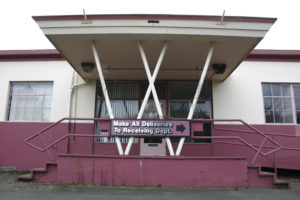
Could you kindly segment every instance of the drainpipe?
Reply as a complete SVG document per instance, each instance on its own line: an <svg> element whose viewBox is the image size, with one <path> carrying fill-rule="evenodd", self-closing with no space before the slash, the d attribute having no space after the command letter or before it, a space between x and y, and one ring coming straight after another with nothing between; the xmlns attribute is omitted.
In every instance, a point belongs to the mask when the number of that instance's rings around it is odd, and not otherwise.
<svg viewBox="0 0 300 200"><path fill-rule="evenodd" d="M68 117L71 118L72 118L72 96L75 90L74 102L75 108L75 116L76 118L76 113L77 107L76 109L77 101L77 87L86 85L87 83L88 82L84 80L84 82L79 84L77 83L78 81L78 75L74 70L73 73L72 77L70 90L69 105L69 110ZM71 120L69 120L68 129L68 134L71 133ZM68 137L67 146L67 153L69 153L69 139Z"/></svg>
<svg viewBox="0 0 300 200"><path fill-rule="evenodd" d="M75 113L75 118L76 116L76 112L77 108L76 110L77 98L77 87L86 85L87 84L87 80L83 80L85 81L83 83L79 83L78 85L77 81L78 83L78 75L74 70L72 78L72 84L70 88L69 110L69 118L73 117L72 116L72 95L74 90L75 90L75 94L76 94L74 97Z"/></svg>

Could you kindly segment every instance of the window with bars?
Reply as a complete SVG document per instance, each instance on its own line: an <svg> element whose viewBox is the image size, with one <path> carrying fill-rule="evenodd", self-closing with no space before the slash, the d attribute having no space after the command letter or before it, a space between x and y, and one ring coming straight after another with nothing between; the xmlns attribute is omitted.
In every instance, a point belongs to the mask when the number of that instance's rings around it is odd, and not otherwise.
<svg viewBox="0 0 300 200"><path fill-rule="evenodd" d="M52 98L53 82L11 82L10 87L10 95L8 107L8 121L49 121L50 119L51 108L52 102Z"/></svg>
<svg viewBox="0 0 300 200"><path fill-rule="evenodd" d="M296 123L300 124L300 84L289 84L283 83L285 84L277 83L263 83L262 85L264 104L265 115L265 119L266 123Z"/></svg>

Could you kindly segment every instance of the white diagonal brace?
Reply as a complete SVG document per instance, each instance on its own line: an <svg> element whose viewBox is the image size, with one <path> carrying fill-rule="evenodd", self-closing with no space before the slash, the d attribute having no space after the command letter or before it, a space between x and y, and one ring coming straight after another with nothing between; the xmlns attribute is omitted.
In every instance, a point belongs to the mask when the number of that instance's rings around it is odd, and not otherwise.
<svg viewBox="0 0 300 200"><path fill-rule="evenodd" d="M151 87L152 86L153 86L162 62L165 55L165 54L168 44L169 43L165 42L162 49L156 65L152 76L151 76L148 63L142 46L141 44L142 43L138 41L138 45L141 55L149 81L149 85L146 94L145 94L143 102L138 114L137 119L141 119L143 115L144 111L150 95L151 90L153 94L153 96L155 96L154 93L156 93L155 87ZM162 119L163 119L163 114L160 105L157 95L156 94L157 101L159 106L157 108L157 103L156 106L157 110L159 114L159 118ZM125 153L125 155L128 155L132 144L133 142L133 138L132 136L129 140ZM153 92L152 88L154 88L155 92ZM149 77L149 73L150 75L150 80Z"/></svg>
<svg viewBox="0 0 300 200"><path fill-rule="evenodd" d="M190 109L189 114L187 118L189 120L191 120L193 116L195 109L197 103L201 92L202 88L207 72L209 66L213 53L214 47L214 43L212 43L209 50L201 75L197 88L195 94L192 105ZM176 151L176 156L180 156L181 151L185 140L185 138L183 137L181 138Z"/></svg>
<svg viewBox="0 0 300 200"><path fill-rule="evenodd" d="M140 41L138 41L138 45L139 49L142 59L146 73L149 83L148 90L150 86L150 88L152 92L154 101L156 106L157 111L160 119L163 119L163 113L160 104L157 94L154 84L154 82L152 78L149 66L147 60L144 50ZM144 112L145 107L148 101L148 99L147 99L146 98L146 94L141 107L142 112L139 113L139 114L143 112ZM156 74L157 74L160 66L159 64ZM150 91L149 93L148 91L148 97L149 98Z"/></svg>
<svg viewBox="0 0 300 200"><path fill-rule="evenodd" d="M98 53L95 46L95 42L93 41L92 40L91 44L94 57L95 61L99 76L101 85L105 100L106 106L110 119L114 119L114 115L113 114L111 105L108 93L106 88L106 84L104 78L101 65L100 62ZM119 136L115 138L119 154L119 155L123 155L123 151Z"/></svg>

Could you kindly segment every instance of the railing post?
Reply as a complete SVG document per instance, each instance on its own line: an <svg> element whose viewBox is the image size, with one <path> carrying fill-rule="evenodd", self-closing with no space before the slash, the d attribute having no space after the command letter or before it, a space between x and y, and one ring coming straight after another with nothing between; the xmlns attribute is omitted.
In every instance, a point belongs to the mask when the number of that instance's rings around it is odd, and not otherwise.
<svg viewBox="0 0 300 200"><path fill-rule="evenodd" d="M47 145L44 139L41 134L37 134L41 137L42 142L45 147L48 154L51 160L54 161L53 155L52 154L49 149L48 147L47 149Z"/></svg>

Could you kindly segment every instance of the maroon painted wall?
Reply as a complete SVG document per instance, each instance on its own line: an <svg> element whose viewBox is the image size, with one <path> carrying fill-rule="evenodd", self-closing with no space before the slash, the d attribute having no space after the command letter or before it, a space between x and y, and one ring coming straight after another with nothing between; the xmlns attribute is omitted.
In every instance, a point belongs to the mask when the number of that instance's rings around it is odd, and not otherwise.
<svg viewBox="0 0 300 200"><path fill-rule="evenodd" d="M190 187L209 186L230 187L237 186L244 187L248 186L247 163L245 159L233 158L217 158L213 159L209 158L187 158L145 157L134 156L130 157L108 156L99 156L63 155L58 158L57 182L83 184L96 184L121 186L125 185L130 186L181 186Z"/></svg>
<svg viewBox="0 0 300 200"><path fill-rule="evenodd" d="M39 167L44 167L46 161L51 160L47 152L40 152L27 145L23 141L28 137L52 124L53 123L13 122L0 122L0 166L14 166L19 170L27 170ZM212 144L185 143L183 147L182 152L182 156L200 156L230 157L234 156L239 157L245 157L250 162L255 153L252 149L242 144L236 144L242 142L232 139L228 140L222 139L214 139ZM62 153L81 154L114 155L118 155L116 144L112 143L94 143L93 138L76 136L69 138L69 145L66 138L57 145L49 149L55 160L57 160L57 155ZM255 127L262 131L275 134L267 134L272 138L282 145L293 148L300 148L300 137L295 137L295 126L291 125L255 125ZM279 152L273 153L266 157L258 156L257 163L267 167L274 167L274 160L276 160L276 167L280 168L295 169L300 169L300 151L283 150ZM262 137L257 134L251 133L246 133L220 130L220 128L244 130L248 130L244 126L234 125L215 125L213 132L213 136L238 136L256 146L262 142ZM63 123L47 131L42 134L45 140L48 145L63 136L68 132L68 123ZM71 133L80 134L93 134L95 125L87 123L78 123L71 126ZM130 155L139 155L139 144L133 144ZM40 137L37 137L30 142L42 148L44 147ZM274 144L270 142L266 142L265 147L261 150L265 152L272 150ZM177 150L177 144L173 144L174 150ZM102 128L108 126L105 122ZM126 144L123 144L123 149L125 149ZM280 136L279 134L288 135L286 136Z"/></svg>
<svg viewBox="0 0 300 200"><path fill-rule="evenodd" d="M0 166L15 166L19 170L28 170L34 167L39 167L44 166L45 161L51 160L46 152L40 152L25 144L23 141L35 133L50 125L50 123L34 123L12 122L0 122ZM64 125L60 125L48 133L47 139L52 139L64 130L67 127ZM66 152L66 141L62 141L59 145L55 147L50 150L54 155L54 156L58 153ZM42 147L42 143L39 137L33 139L32 143Z"/></svg>
<svg viewBox="0 0 300 200"><path fill-rule="evenodd" d="M286 147L300 149L300 137L296 137L295 126L293 125L254 125L255 128L261 131L281 145ZM260 154L257 158L257 163L262 166L269 167L285 168L290 169L296 169L300 170L300 151L288 150L280 150L265 157ZM213 151L215 156L242 156L248 158L249 163L254 156L256 152L247 146L243 144L237 144L242 142L235 139L215 139L213 145ZM257 148L261 144L263 140L262 136L256 133L234 132L233 130L240 130L251 131L250 129L244 126L240 125L215 125L213 131L213 136L238 136L253 145ZM262 152L266 153L274 149L277 145L268 140L264 143L264 148L262 148ZM229 131L222 130L220 129L226 129Z"/></svg>
<svg viewBox="0 0 300 200"><path fill-rule="evenodd" d="M26 122L0 122L0 166L15 166L19 170L28 170L39 167L44 167L46 161L51 161L51 157L48 155L47 151L41 152L24 143L23 141L38 132L54 123ZM63 140L49 149L50 152L54 159L57 160L57 155L62 153L83 154L91 154L91 153L107 155L118 155L117 147L115 143L93 143L94 139L91 137L83 137L73 136L68 138L69 142L68 144L66 139ZM48 145L69 133L68 123L62 123L48 130L41 134L43 137L46 144ZM78 123L76 124L71 124L70 133L75 134L94 134L94 124L90 123ZM41 148L45 147L40 137L38 136L29 141L29 142ZM139 155L139 144L133 144L131 154L135 155ZM122 144L124 150L127 144Z"/></svg>

